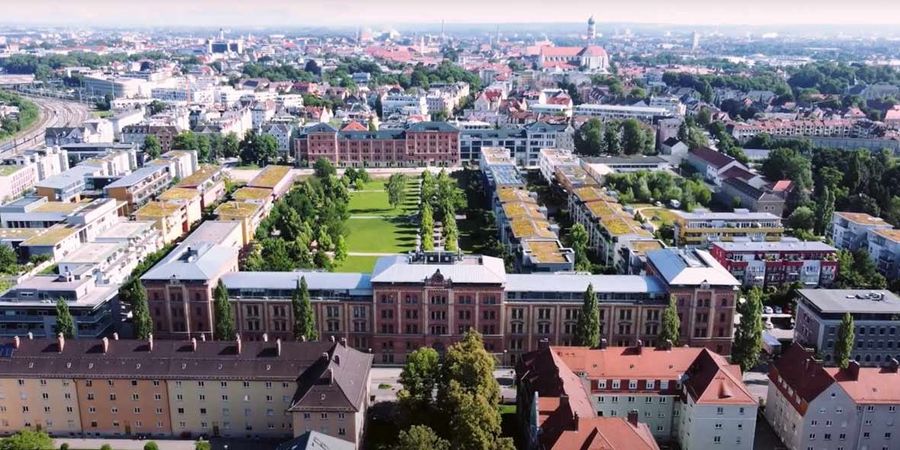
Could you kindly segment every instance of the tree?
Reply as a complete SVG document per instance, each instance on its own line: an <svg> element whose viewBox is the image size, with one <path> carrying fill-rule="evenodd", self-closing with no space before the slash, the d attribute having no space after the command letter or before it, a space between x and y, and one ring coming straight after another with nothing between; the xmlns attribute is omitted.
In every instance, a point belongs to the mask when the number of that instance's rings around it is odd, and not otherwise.
<svg viewBox="0 0 900 450"><path fill-rule="evenodd" d="M293 329L295 339L299 341L305 337L307 341L314 341L318 340L314 311L311 304L310 295L305 277L301 277L292 297L292 306L294 317L294 325Z"/></svg>
<svg viewBox="0 0 900 450"><path fill-rule="evenodd" d="M17 262L17 256L15 252L11 247L4 245L0 245L0 273L11 274L15 274L19 272L20 268Z"/></svg>
<svg viewBox="0 0 900 450"><path fill-rule="evenodd" d="M743 371L748 371L757 365L762 349L762 335L763 331L762 310L762 290L758 287L752 287L748 293L747 297L743 302L738 304L738 312L741 316L740 323L736 329L732 351L732 362L740 365Z"/></svg>
<svg viewBox="0 0 900 450"><path fill-rule="evenodd" d="M159 450L159 448L158 444L153 441L149 441L144 445L143 450Z"/></svg>
<svg viewBox="0 0 900 450"><path fill-rule="evenodd" d="M387 182L384 184L388 195L388 201L392 208L396 208L405 202L405 196L406 192L405 188L406 184L406 178L404 174L396 173L391 175Z"/></svg>
<svg viewBox="0 0 900 450"><path fill-rule="evenodd" d="M343 236L344 235L340 235L337 240L335 244L334 256L334 260L339 263L345 261L348 255L348 251L346 242Z"/></svg>
<svg viewBox="0 0 900 450"><path fill-rule="evenodd" d="M426 419L433 415L435 406L434 401L434 392L440 377L440 357L435 349L428 347L423 347L409 354L407 361L401 373L399 380L403 388L398 394L401 416L404 422L408 424L417 424L428 423Z"/></svg>
<svg viewBox="0 0 900 450"><path fill-rule="evenodd" d="M109 444L103 444L102 446L101 444L100 450L113 450L111 445Z"/></svg>
<svg viewBox="0 0 900 450"><path fill-rule="evenodd" d="M395 450L450 450L450 443L439 436L429 427L422 425L414 425L408 429L400 432L397 443L394 447Z"/></svg>
<svg viewBox="0 0 900 450"><path fill-rule="evenodd" d="M136 339L147 339L152 332L152 321L149 310L146 291L140 282L136 282L133 294L132 304L133 324L133 331Z"/></svg>
<svg viewBox="0 0 900 450"><path fill-rule="evenodd" d="M234 315L229 300L227 290L221 279L220 279L214 291L214 313L215 319L214 340L231 340L235 338L235 330Z"/></svg>
<svg viewBox="0 0 900 450"><path fill-rule="evenodd" d="M338 174L334 166L328 159L319 157L315 162L313 167L315 176L322 179Z"/></svg>
<svg viewBox="0 0 900 450"><path fill-rule="evenodd" d="M162 152L162 149L159 141L155 135L147 135L144 139L142 149L146 155L152 159L158 158Z"/></svg>
<svg viewBox="0 0 900 450"><path fill-rule="evenodd" d="M680 338L680 320L677 312L676 299L675 295L670 295L669 303L663 313L662 324L659 339L660 343L664 343L669 342L673 345L678 345Z"/></svg>
<svg viewBox="0 0 900 450"><path fill-rule="evenodd" d="M227 134L224 138L222 143L223 157L228 158L238 157L240 150L240 143L235 133L232 132Z"/></svg>
<svg viewBox="0 0 900 450"><path fill-rule="evenodd" d="M202 439L198 440L195 444L195 450L212 450L212 447L210 442Z"/></svg>
<svg viewBox="0 0 900 450"><path fill-rule="evenodd" d="M600 320L598 303L593 289L593 285L589 284L584 294L582 307L576 324L575 341L576 345L592 347L597 347L600 343Z"/></svg>
<svg viewBox="0 0 900 450"><path fill-rule="evenodd" d="M426 201L422 206L420 225L421 246L422 250L429 251L434 249L434 241L433 237L434 231L433 212L430 203Z"/></svg>
<svg viewBox="0 0 900 450"><path fill-rule="evenodd" d="M641 125L636 119L631 118L623 121L622 124L622 146L626 154L636 154L644 152L646 145L646 136Z"/></svg>
<svg viewBox="0 0 900 450"><path fill-rule="evenodd" d="M591 264L587 254L587 247L589 240L588 234L584 226L580 223L577 223L570 228L569 237L570 247L575 251L575 270L580 271L591 271Z"/></svg>
<svg viewBox="0 0 900 450"><path fill-rule="evenodd" d="M575 134L574 141L576 153L588 156L597 156L606 152L607 146L603 136L604 128L603 124L598 118L593 118L586 121Z"/></svg>
<svg viewBox="0 0 900 450"><path fill-rule="evenodd" d="M802 230L812 230L816 224L816 220L815 213L809 208L805 206L799 206L792 212L788 218L788 223L791 228Z"/></svg>
<svg viewBox="0 0 900 450"><path fill-rule="evenodd" d="M815 232L820 235L824 235L826 233L828 226L831 222L835 209L835 192L827 185L823 186L818 207L817 219L815 225Z"/></svg>
<svg viewBox="0 0 900 450"><path fill-rule="evenodd" d="M848 311L843 317L838 332L838 337L835 346L834 360L840 368L844 369L848 367L851 359L851 353L854 347L855 339L854 320Z"/></svg>
<svg viewBox="0 0 900 450"><path fill-rule="evenodd" d="M607 123L604 132L604 140L607 153L615 155L621 154L622 148L620 136L617 128L609 123Z"/></svg>
<svg viewBox="0 0 900 450"><path fill-rule="evenodd" d="M57 302L56 307L56 320L55 331L57 334L61 334L66 338L70 339L75 337L75 333L74 320L69 309L68 305L64 299L60 298Z"/></svg>
<svg viewBox="0 0 900 450"><path fill-rule="evenodd" d="M147 105L147 112L152 116L160 113L165 110L168 106L163 102L158 100L154 100Z"/></svg>
<svg viewBox="0 0 900 450"><path fill-rule="evenodd" d="M14 434L4 439L0 440L0 450L49 450L54 448L52 440L46 432L40 431L35 431L28 429L23 429L18 431Z"/></svg>
<svg viewBox="0 0 900 450"><path fill-rule="evenodd" d="M264 166L277 159L278 150L278 144L274 137L268 134L258 134L255 130L251 130L240 142L240 146L239 154L242 164L248 165L253 164Z"/></svg>

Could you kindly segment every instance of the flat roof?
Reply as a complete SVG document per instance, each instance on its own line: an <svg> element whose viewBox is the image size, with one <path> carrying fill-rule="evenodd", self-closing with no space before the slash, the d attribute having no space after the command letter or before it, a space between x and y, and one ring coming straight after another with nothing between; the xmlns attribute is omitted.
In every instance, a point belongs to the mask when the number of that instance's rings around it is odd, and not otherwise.
<svg viewBox="0 0 900 450"><path fill-rule="evenodd" d="M121 239L126 239L141 234L154 225L154 221L136 221L120 220L117 224L98 234L95 239L108 239L112 240Z"/></svg>
<svg viewBox="0 0 900 450"><path fill-rule="evenodd" d="M524 217L539 220L543 219L546 220L545 214L541 211L539 206L535 203L518 202L502 203L502 209L507 218L511 219Z"/></svg>
<svg viewBox="0 0 900 450"><path fill-rule="evenodd" d="M284 178L290 175L291 167L288 166L270 165L262 169L260 173L249 182L246 186L254 187L258 187L274 189Z"/></svg>
<svg viewBox="0 0 900 450"><path fill-rule="evenodd" d="M193 188L172 187L161 194L160 193L159 200L191 200L200 197L200 192Z"/></svg>
<svg viewBox="0 0 900 450"><path fill-rule="evenodd" d="M550 225L547 220L534 220L526 218L513 218L510 222L510 227L514 236L519 239L532 238L558 238L557 234L549 229Z"/></svg>
<svg viewBox="0 0 900 450"><path fill-rule="evenodd" d="M121 243L88 242L81 245L78 249L61 259L58 263L83 263L98 264L103 262L111 255L125 245Z"/></svg>
<svg viewBox="0 0 900 450"><path fill-rule="evenodd" d="M272 190L267 188L249 187L242 187L234 192L233 195L234 200L244 201L249 200L266 200L272 196Z"/></svg>
<svg viewBox="0 0 900 450"><path fill-rule="evenodd" d="M208 164L202 164L195 172L181 180L177 185L180 187L195 187L200 185L222 172L221 166Z"/></svg>
<svg viewBox="0 0 900 450"><path fill-rule="evenodd" d="M26 168L28 166L10 165L0 165L0 176L8 176L21 170Z"/></svg>
<svg viewBox="0 0 900 450"><path fill-rule="evenodd" d="M168 171L168 165L161 165L151 164L138 169L106 186L107 190L109 188L130 187L157 173L157 172Z"/></svg>
<svg viewBox="0 0 900 450"><path fill-rule="evenodd" d="M757 251L761 252L770 251L836 251L836 248L823 242L817 241L781 240L783 241L771 242L747 241L723 242L715 242L710 245L719 247L726 251Z"/></svg>
<svg viewBox="0 0 900 450"><path fill-rule="evenodd" d="M220 216L235 217L239 217L244 218L251 217L257 213L257 212L262 206L254 203L235 201L231 201L222 204L216 208L215 213Z"/></svg>
<svg viewBox="0 0 900 450"><path fill-rule="evenodd" d="M900 229L879 229L872 231L876 234L883 237L888 240L896 242L900 242Z"/></svg>
<svg viewBox="0 0 900 450"><path fill-rule="evenodd" d="M731 212L712 212L708 211L696 212L688 212L677 210L671 210L677 217L683 220L710 221L709 220L731 221L748 220L776 220L780 222L781 218L770 213L766 212L752 212L747 210Z"/></svg>
<svg viewBox="0 0 900 450"><path fill-rule="evenodd" d="M0 240L25 240L43 233L47 229L41 228L0 228Z"/></svg>
<svg viewBox="0 0 900 450"><path fill-rule="evenodd" d="M179 211L183 206L172 203L156 201L152 201L143 206L134 213L135 217L150 217L157 218L169 216Z"/></svg>
<svg viewBox="0 0 900 450"><path fill-rule="evenodd" d="M61 224L57 224L38 235L30 238L23 242L21 245L28 246L54 246L77 232L78 228Z"/></svg>
<svg viewBox="0 0 900 450"><path fill-rule="evenodd" d="M91 201L84 201L75 203L71 202L48 201L38 206L29 212L54 213L60 213L71 214L86 206Z"/></svg>
<svg viewBox="0 0 900 450"><path fill-rule="evenodd" d="M241 221L232 221L206 220L184 239L184 242L196 243L205 242L213 244L222 244L226 237L241 227Z"/></svg>
<svg viewBox="0 0 900 450"><path fill-rule="evenodd" d="M522 245L525 246L529 249L532 256L538 263L564 263L568 261L564 256L562 250L562 246L557 240L525 240Z"/></svg>
<svg viewBox="0 0 900 450"><path fill-rule="evenodd" d="M819 310L824 313L869 313L896 314L900 313L900 297L887 290L847 289L802 289L797 291Z"/></svg>
<svg viewBox="0 0 900 450"><path fill-rule="evenodd" d="M531 192L526 189L519 187L501 187L497 189L497 195L501 203L516 202L538 203L531 195Z"/></svg>
<svg viewBox="0 0 900 450"><path fill-rule="evenodd" d="M869 225L879 225L890 226L883 218L872 216L866 213L852 212L836 212L837 215L845 219L858 224Z"/></svg>

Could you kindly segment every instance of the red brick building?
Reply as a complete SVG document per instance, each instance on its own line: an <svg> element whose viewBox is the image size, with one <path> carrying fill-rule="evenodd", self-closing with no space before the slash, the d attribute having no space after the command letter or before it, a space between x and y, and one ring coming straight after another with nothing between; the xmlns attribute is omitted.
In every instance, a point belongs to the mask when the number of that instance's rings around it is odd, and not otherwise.
<svg viewBox="0 0 900 450"><path fill-rule="evenodd" d="M406 129L371 131L338 130L327 124L319 123L304 130L295 141L296 159L310 166L319 158L325 158L337 166L352 167L394 167L431 165L438 166L450 166L458 164L460 160L459 130L445 122L423 122L409 125Z"/></svg>

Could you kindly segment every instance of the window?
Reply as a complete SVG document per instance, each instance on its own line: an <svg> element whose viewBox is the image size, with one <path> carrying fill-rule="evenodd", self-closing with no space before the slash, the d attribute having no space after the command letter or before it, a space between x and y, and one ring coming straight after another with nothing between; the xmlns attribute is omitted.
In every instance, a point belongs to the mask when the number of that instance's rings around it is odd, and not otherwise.
<svg viewBox="0 0 900 450"><path fill-rule="evenodd" d="M713 442L716 444L720 444L721 442L721 436L714 436Z"/></svg>
<svg viewBox="0 0 900 450"><path fill-rule="evenodd" d="M637 380L629 380L629 388L630 390L634 390L637 389Z"/></svg>
<svg viewBox="0 0 900 450"><path fill-rule="evenodd" d="M612 389L620 389L620 380L612 380Z"/></svg>
<svg viewBox="0 0 900 450"><path fill-rule="evenodd" d="M724 413L724 408L722 407L717 407L717 415L723 415Z"/></svg>

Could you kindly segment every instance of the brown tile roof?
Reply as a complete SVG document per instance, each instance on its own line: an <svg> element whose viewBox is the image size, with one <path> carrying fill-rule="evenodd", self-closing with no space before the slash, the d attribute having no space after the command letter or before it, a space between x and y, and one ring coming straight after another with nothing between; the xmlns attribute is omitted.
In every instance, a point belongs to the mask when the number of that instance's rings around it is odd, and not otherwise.
<svg viewBox="0 0 900 450"><path fill-rule="evenodd" d="M785 388L778 382L780 377L804 402L809 403L835 382L834 378L822 367L821 363L815 360L813 351L795 343L783 353L781 358L772 364L769 375L770 380L782 393L786 397L792 397L785 392ZM806 411L798 409L802 415ZM792 402L796 409L797 404Z"/></svg>
<svg viewBox="0 0 900 450"><path fill-rule="evenodd" d="M739 366L731 365L721 356L707 349L703 349L687 371L688 378L684 383L685 388L696 404L754 404L755 400L743 383Z"/></svg>
<svg viewBox="0 0 900 450"><path fill-rule="evenodd" d="M836 368L827 368L825 369L848 394L856 403L867 404L900 404L900 374L887 368L860 368L856 378L849 375L847 371Z"/></svg>
<svg viewBox="0 0 900 450"><path fill-rule="evenodd" d="M62 353L57 339L19 339L17 348L14 340L5 339L0 342L0 346L11 349L9 355L0 356L0 377L91 379L160 379L273 380L294 381L300 376L314 376L310 373L324 353L341 355L341 359L358 362L343 369L335 365L338 378L357 377L361 375L346 372L358 372L368 377L368 366L362 366L371 362L371 356L330 342L254 341L241 342L239 353L237 341L198 341L195 348L192 341L155 340L152 344L145 340L109 340L106 353L102 339L65 339Z"/></svg>
<svg viewBox="0 0 900 450"><path fill-rule="evenodd" d="M735 159L725 154L706 147L698 147L700 148L691 149L689 152L698 158L717 168L720 168L736 160Z"/></svg>
<svg viewBox="0 0 900 450"><path fill-rule="evenodd" d="M331 350L328 359L320 358L309 370L305 371L298 381L298 387L291 406L288 410L295 411L315 410L325 408L344 408L349 411L359 411L364 402L368 401L368 379L373 359L373 355L360 352L349 347L344 344L336 344Z"/></svg>

